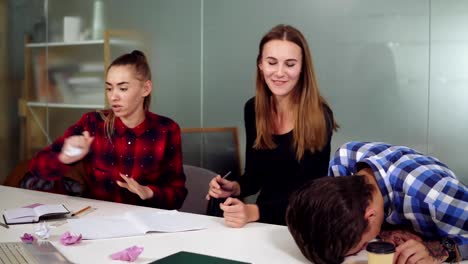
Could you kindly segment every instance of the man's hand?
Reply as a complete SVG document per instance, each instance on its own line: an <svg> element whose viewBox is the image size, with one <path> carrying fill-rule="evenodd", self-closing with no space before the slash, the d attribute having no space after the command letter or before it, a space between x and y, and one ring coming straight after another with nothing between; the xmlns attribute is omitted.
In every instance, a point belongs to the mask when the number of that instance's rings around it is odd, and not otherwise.
<svg viewBox="0 0 468 264"><path fill-rule="evenodd" d="M396 251L394 259L394 263L400 264L403 263L414 263L423 264L427 263L432 264L437 263L443 263L449 255L439 241L424 241L416 234L407 230L384 230L378 235L383 241L391 243L395 245Z"/></svg>
<svg viewBox="0 0 468 264"><path fill-rule="evenodd" d="M247 224L247 223L257 221L259 218L259 213L258 206L254 204L246 204L238 199L229 197L224 203L220 204L220 208L224 211L223 215L227 226L239 228Z"/></svg>
<svg viewBox="0 0 468 264"><path fill-rule="evenodd" d="M439 241L424 242L418 241L411 239L397 246L394 258L394 263L401 264L441 264L448 258L448 254L442 246Z"/></svg>
<svg viewBox="0 0 468 264"><path fill-rule="evenodd" d="M119 173L121 177L124 181L117 181L117 183L120 187L128 189L131 192L136 194L143 200L145 200L153 197L153 191L147 186L140 185L139 183L132 178L125 175L121 173Z"/></svg>
<svg viewBox="0 0 468 264"><path fill-rule="evenodd" d="M417 235L413 233L406 230L383 230L379 235L379 236L383 241L391 243L396 247L411 239L421 242L422 242L422 239Z"/></svg>

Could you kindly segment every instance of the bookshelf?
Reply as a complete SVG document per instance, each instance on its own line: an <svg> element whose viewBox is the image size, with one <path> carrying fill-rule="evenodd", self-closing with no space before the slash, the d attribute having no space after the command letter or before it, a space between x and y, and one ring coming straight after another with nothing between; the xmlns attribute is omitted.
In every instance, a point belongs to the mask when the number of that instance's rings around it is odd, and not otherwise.
<svg viewBox="0 0 468 264"><path fill-rule="evenodd" d="M44 42L36 43L30 42L29 37L25 37L24 53L25 57L25 75L19 103L19 115L21 119L21 135L20 158L24 160L32 158L37 151L47 146L57 137L63 134L64 130L76 122L80 116L86 112L102 109L106 107L105 90L105 71L111 60L120 55L137 48L142 49L143 41L137 33L124 31L108 31L104 32L103 39L68 42Z"/></svg>
<svg viewBox="0 0 468 264"><path fill-rule="evenodd" d="M36 43L28 43L25 45L27 48L31 48L50 47L69 46L86 45L102 45L104 44L104 40L83 40L85 41L65 42L52 42L46 43L48 42Z"/></svg>

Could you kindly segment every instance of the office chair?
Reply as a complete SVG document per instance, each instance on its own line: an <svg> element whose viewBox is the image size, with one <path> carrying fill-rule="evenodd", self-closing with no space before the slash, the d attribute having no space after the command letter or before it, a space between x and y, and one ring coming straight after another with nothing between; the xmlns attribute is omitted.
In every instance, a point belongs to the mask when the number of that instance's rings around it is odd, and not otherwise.
<svg viewBox="0 0 468 264"><path fill-rule="evenodd" d="M72 165L72 167L61 179L53 181L40 180L44 183L36 190L41 191L78 196L82 195L85 192L86 186L85 182L83 178L85 173L83 167L82 162L78 162ZM27 186L24 186L25 180L36 177L29 172L29 164L30 160L26 160L19 162L16 166L10 173L3 183L3 185L8 186L20 188L27 188Z"/></svg>
<svg viewBox="0 0 468 264"><path fill-rule="evenodd" d="M208 185L212 178L218 174L211 171L200 167L184 164L183 166L184 172L186 176L186 188L188 189L188 193L183 205L179 211L200 214L207 214L207 208L208 202L205 198L208 191Z"/></svg>
<svg viewBox="0 0 468 264"><path fill-rule="evenodd" d="M184 128L181 130L182 134L182 144L183 160L184 164L205 168L222 175L226 174L227 172L231 171L230 179L237 179L241 173L240 157L238 132L236 127L218 127L216 128Z"/></svg>

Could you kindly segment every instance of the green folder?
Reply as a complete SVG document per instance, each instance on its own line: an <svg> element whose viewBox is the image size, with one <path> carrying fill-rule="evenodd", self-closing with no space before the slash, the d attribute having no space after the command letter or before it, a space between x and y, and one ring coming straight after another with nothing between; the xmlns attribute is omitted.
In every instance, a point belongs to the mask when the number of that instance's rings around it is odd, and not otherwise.
<svg viewBox="0 0 468 264"><path fill-rule="evenodd" d="M206 255L191 252L181 251L176 253L160 259L150 263L155 264L248 264L250 263L233 260L222 258Z"/></svg>

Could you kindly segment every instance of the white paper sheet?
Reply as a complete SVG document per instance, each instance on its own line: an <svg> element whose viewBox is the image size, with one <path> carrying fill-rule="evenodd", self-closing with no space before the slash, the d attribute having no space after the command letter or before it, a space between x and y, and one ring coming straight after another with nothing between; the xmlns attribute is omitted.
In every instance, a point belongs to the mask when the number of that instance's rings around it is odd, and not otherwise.
<svg viewBox="0 0 468 264"><path fill-rule="evenodd" d="M82 234L83 239L97 239L123 237L141 235L151 232L178 232L203 229L207 227L203 220L195 215L177 212L166 212L128 212L122 215L111 216L107 217L91 217L80 219L68 219L71 231L76 234Z"/></svg>

